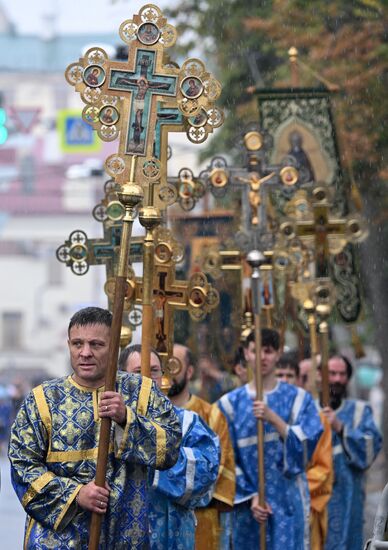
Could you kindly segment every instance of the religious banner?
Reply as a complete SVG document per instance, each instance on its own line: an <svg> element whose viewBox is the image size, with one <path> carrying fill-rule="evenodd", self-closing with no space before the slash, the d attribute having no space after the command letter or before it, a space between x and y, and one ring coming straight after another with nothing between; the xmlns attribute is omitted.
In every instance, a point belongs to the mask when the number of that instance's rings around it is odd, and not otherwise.
<svg viewBox="0 0 388 550"><path fill-rule="evenodd" d="M302 219L307 213L303 211L308 203L307 196L318 184L325 188L330 200L330 206L335 217L342 218L349 214L349 189L341 165L334 120L331 107L331 92L325 88L295 88L291 89L263 89L256 92L258 98L260 123L262 127L271 136L272 146L270 152L273 163L286 156L294 160L297 169L301 176L293 188L278 188L271 190L271 201L278 215L290 215L290 200L296 209L295 215ZM330 265L326 267L326 275L329 270L336 287L337 303L337 310L342 320L352 323L358 319L361 309L361 289L357 272L354 246L349 243L326 258Z"/></svg>

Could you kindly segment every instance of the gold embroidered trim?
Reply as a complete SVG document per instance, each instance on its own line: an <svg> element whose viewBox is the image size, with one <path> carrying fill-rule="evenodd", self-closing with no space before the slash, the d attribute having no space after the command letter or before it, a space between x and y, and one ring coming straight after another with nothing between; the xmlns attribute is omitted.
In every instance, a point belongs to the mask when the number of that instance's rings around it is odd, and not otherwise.
<svg viewBox="0 0 388 550"><path fill-rule="evenodd" d="M156 469L163 465L165 461L166 451L166 433L164 429L155 422L151 421L151 424L155 427L156 431L156 463L155 467Z"/></svg>
<svg viewBox="0 0 388 550"><path fill-rule="evenodd" d="M121 458L122 454L124 451L125 446L128 439L128 435L130 424L132 423L133 419L133 413L130 407L127 406L126 409L127 412L126 423L119 449L117 452L117 458Z"/></svg>
<svg viewBox="0 0 388 550"><path fill-rule="evenodd" d="M145 416L147 412L149 399L150 394L152 385L152 379L142 376L142 382L139 394L137 410L138 414Z"/></svg>
<svg viewBox="0 0 388 550"><path fill-rule="evenodd" d="M69 509L74 500L83 486L81 483L80 485L78 485L69 498L67 502L64 506L54 525L54 531L57 531L58 528L65 515Z"/></svg>
<svg viewBox="0 0 388 550"><path fill-rule="evenodd" d="M35 521L33 518L29 517L29 520L28 527L25 534L24 544L23 548L26 550L29 540L32 529L35 523Z"/></svg>
<svg viewBox="0 0 388 550"><path fill-rule="evenodd" d="M29 488L24 495L22 499L22 506L25 508L28 503L38 494L42 491L41 490L56 476L50 471L43 474L31 483Z"/></svg>
<svg viewBox="0 0 388 550"><path fill-rule="evenodd" d="M232 495L236 494L235 493L234 486L235 488L234 484L229 488L230 490L230 497L226 496L222 493L218 493L216 490L213 494L213 498L228 505L232 507L234 506L234 499Z"/></svg>
<svg viewBox="0 0 388 550"><path fill-rule="evenodd" d="M220 476L221 478L221 476L234 482L235 480L235 472L231 471L224 467Z"/></svg>
<svg viewBox="0 0 388 550"><path fill-rule="evenodd" d="M44 425L47 431L48 439L49 451L51 447L51 440L52 424L51 417L49 409L44 393L43 386L41 385L33 389L34 396L38 409L39 414Z"/></svg>
<svg viewBox="0 0 388 550"><path fill-rule="evenodd" d="M91 449L76 450L62 451L50 451L47 455L46 462L50 463L57 462L76 462L84 460L96 460L98 453L98 447ZM110 443L109 452L113 452L113 447Z"/></svg>

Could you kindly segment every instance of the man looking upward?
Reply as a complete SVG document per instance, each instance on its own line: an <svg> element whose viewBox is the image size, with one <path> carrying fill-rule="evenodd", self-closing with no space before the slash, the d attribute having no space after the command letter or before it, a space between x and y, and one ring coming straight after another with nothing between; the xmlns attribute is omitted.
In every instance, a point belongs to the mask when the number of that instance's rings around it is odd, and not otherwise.
<svg viewBox="0 0 388 550"><path fill-rule="evenodd" d="M146 548L149 542L147 477L149 468L169 469L178 459L181 436L180 424L171 404L157 388L135 376L118 372L115 391L104 391L104 380L108 362L112 317L109 311L91 306L79 311L71 318L68 329L68 344L73 375L45 382L32 390L23 403L12 428L9 450L13 486L27 514L24 549L42 550L51 547L62 550L87 548L89 536L88 529L92 511L103 516L100 544L100 550L115 548ZM111 437L106 487L99 487L94 483L101 420L104 416L113 419Z"/></svg>

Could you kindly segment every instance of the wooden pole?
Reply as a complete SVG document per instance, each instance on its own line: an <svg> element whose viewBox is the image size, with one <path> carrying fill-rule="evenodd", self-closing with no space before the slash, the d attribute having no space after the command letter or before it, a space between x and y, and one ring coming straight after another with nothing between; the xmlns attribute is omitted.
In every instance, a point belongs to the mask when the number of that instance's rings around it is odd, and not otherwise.
<svg viewBox="0 0 388 550"><path fill-rule="evenodd" d="M117 371L117 362L120 345L120 339L124 301L127 285L128 258L132 228L136 207L143 198L142 188L133 182L136 162L136 157L132 158L130 182L123 185L118 195L125 208L120 246L120 250L118 270L115 280L115 292L113 306L113 315L109 348L108 368L105 377L105 391L114 391ZM105 487L110 438L111 418L102 418L101 422L95 481L96 486ZM89 535L89 541L88 550L98 550L103 514L92 513Z"/></svg>
<svg viewBox="0 0 388 550"><path fill-rule="evenodd" d="M259 267L266 261L263 255L258 250L253 250L247 256L247 262L252 267L251 284L254 319L255 351L255 370L254 375L256 395L256 400L263 401L263 388L261 368L261 338L260 315L260 272ZM258 483L259 505L265 508L265 482L264 459L264 420L258 419L257 424L258 440L257 444L258 454ZM266 523L260 523L260 550L266 550Z"/></svg>

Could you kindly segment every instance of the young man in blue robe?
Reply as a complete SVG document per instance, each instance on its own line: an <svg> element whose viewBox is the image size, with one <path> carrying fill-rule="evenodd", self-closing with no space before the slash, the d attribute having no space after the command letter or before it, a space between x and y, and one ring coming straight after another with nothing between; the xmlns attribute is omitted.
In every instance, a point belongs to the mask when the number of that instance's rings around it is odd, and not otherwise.
<svg viewBox="0 0 388 550"><path fill-rule="evenodd" d="M172 405L150 380L118 372L115 392L104 391L104 382L108 361L112 317L109 311L92 307L77 312L70 321L68 332L68 343L73 375L45 382L33 390L21 406L12 429L9 450L13 486L27 514L27 519L24 548L34 550L84 548L88 546L90 517L92 512L103 515L100 543L100 550L149 548L148 499L148 477L150 468L168 469L178 460L181 438L181 426ZM111 445L108 462L106 487L98 487L94 482L98 449L100 418L109 416L112 420Z"/></svg>
<svg viewBox="0 0 388 550"><path fill-rule="evenodd" d="M264 395L264 401L257 401L253 381L223 396L219 401L219 407L227 418L235 452L236 472L236 495L233 513L233 548L260 548L259 535L260 524L266 523L267 550L309 550L309 525L305 518L310 505L302 483L305 469L322 432L322 428L317 409L310 394L301 388L278 381L276 377L276 365L279 358L279 334L274 330L262 329L261 356L261 364ZM264 419L265 507L260 507L258 501L257 418ZM245 358L250 369L255 369L255 345L254 336L252 332L247 338L244 349Z"/></svg>
<svg viewBox="0 0 388 550"><path fill-rule="evenodd" d="M220 444L217 436L196 413L176 407L174 408L182 426L182 442L177 462L172 468L163 471L158 470L150 472L151 485L149 514L151 550L195 550L195 534L196 524L194 508L206 506L212 498L215 483L217 479L220 461ZM121 369L130 373L141 374L141 345L132 345L124 349L120 356L119 363ZM154 349L151 353L150 371L153 379L159 387L162 381L162 371L160 357Z"/></svg>
<svg viewBox="0 0 388 550"><path fill-rule="evenodd" d="M330 406L322 409L323 414L327 417L332 429L332 440L334 471L333 493L328 506L328 533L324 550L361 550L363 546L363 516L365 493L365 471L373 462L381 448L382 440L380 433L374 421L371 408L367 402L346 397L347 386L352 374L352 365L345 356L334 356L328 362L330 394Z"/></svg>

